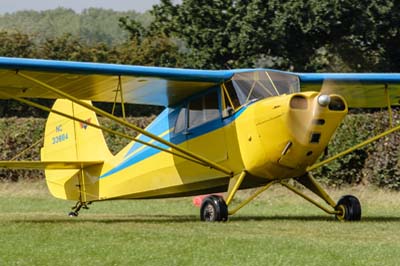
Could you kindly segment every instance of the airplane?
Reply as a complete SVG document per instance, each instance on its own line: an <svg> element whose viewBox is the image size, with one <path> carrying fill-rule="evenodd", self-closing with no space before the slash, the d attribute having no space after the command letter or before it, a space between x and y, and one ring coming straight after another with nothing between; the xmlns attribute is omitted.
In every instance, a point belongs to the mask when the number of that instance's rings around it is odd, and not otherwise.
<svg viewBox="0 0 400 266"><path fill-rule="evenodd" d="M33 59L0 57L0 99L12 99L49 112L41 152L41 161L0 161L0 168L15 169L44 169L48 188L53 197L77 202L69 214L76 217L80 210L93 202L122 199L146 199L206 195L201 204L200 217L202 221L224 221L273 185L279 184L341 221L357 221L361 219L361 204L355 196L345 195L335 202L313 177L311 171L373 141L399 130L400 126L391 124L388 130L326 160L319 159L349 108L388 108L391 120L392 106L400 105L400 73L298 73L264 69L203 70ZM147 128L143 129L125 121L125 104L146 104L166 107ZM104 131L132 141L116 155L111 154L104 139ZM139 133L136 137L100 125L96 116L105 117ZM124 116L120 117L94 106L91 102L108 102L121 105ZM246 199L232 207L233 199L239 189L258 188ZM55 99L53 107L49 108L35 102L32 98Z"/></svg>

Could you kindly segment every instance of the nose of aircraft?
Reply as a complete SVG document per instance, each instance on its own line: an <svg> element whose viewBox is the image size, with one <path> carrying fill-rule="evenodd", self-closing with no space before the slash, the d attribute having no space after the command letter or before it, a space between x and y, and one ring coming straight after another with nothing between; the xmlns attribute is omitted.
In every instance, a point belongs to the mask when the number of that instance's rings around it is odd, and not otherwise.
<svg viewBox="0 0 400 266"><path fill-rule="evenodd" d="M333 134L347 112L347 107L343 98L337 95L332 95L312 93L303 93L301 94L293 95L290 100L289 109L287 115L287 126L289 130L287 143L278 162L282 165L294 168L305 167L315 162L328 144Z"/></svg>
<svg viewBox="0 0 400 266"><path fill-rule="evenodd" d="M303 174L306 168L314 163L324 151L336 129L347 113L347 107L346 103L342 97L338 95L314 92L304 92L300 93L284 95L276 97L267 98L254 104L252 108L259 142L259 145L243 155L246 168L249 172L257 176L262 176L266 178L285 178Z"/></svg>

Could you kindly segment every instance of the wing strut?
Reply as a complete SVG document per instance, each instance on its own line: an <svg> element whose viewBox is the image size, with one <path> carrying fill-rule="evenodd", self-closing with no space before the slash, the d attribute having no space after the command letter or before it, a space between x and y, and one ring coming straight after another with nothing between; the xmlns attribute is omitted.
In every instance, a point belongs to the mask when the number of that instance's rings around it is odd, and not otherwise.
<svg viewBox="0 0 400 266"><path fill-rule="evenodd" d="M336 159L354 151L381 138L394 132L400 130L400 125L397 126L392 128L378 135L356 145L325 160L321 162L315 164L307 168L307 172L309 172L326 164Z"/></svg>
<svg viewBox="0 0 400 266"><path fill-rule="evenodd" d="M121 106L123 119L126 119L125 105L124 96L121 79L121 77L119 74L118 79L118 83L116 91L113 105L111 114L114 115L116 105L118 96L118 93L120 93Z"/></svg>
<svg viewBox="0 0 400 266"><path fill-rule="evenodd" d="M126 121L104 111L85 102L84 102L77 98L64 92L30 76L17 71L16 74L21 77L34 83L39 85L44 88L72 101L73 102L82 106L94 112L99 115L106 117L120 124L138 132L150 138L171 148L193 159L193 160L201 162L203 166L204 165L222 172L232 177L233 173L230 169L223 166L213 162L202 156L195 154L176 145L142 129Z"/></svg>
<svg viewBox="0 0 400 266"><path fill-rule="evenodd" d="M315 164L307 168L307 172L309 172L326 164L338 158L346 155L354 151L379 139L396 131L400 130L400 125L394 127L393 122L393 118L392 107L390 101L390 93L388 89L388 84L385 84L384 90L386 102L388 110L389 120L389 129L380 134L375 136L360 143L350 148L331 157L325 160Z"/></svg>
<svg viewBox="0 0 400 266"><path fill-rule="evenodd" d="M393 117L392 110L390 102L390 96L388 88L388 84L385 84L385 95L387 103L388 110L389 114L389 120L390 128L393 128Z"/></svg>

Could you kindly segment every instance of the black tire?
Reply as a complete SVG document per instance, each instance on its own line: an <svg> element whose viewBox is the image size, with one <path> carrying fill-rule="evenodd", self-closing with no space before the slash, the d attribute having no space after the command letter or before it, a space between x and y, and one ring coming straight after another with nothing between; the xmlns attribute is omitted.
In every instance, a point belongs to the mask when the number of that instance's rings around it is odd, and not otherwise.
<svg viewBox="0 0 400 266"><path fill-rule="evenodd" d="M203 221L213 222L218 221L227 221L228 219L228 209L226 204L223 198L219 196L213 195L206 197L203 201L200 210L200 219Z"/></svg>
<svg viewBox="0 0 400 266"><path fill-rule="evenodd" d="M337 214L336 217L338 220L351 221L360 221L361 219L361 205L358 199L355 197L351 195L347 195L340 198L335 208L335 210L339 210L343 213Z"/></svg>

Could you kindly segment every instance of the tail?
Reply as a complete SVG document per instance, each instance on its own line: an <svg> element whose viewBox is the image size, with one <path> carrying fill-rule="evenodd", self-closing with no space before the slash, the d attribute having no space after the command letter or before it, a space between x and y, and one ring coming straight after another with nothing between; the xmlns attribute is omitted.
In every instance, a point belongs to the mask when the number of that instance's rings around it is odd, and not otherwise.
<svg viewBox="0 0 400 266"><path fill-rule="evenodd" d="M87 125L86 123L75 121L51 112L46 123L44 142L43 148L41 150L41 161L75 161L79 162L88 161L105 161L113 157L108 148L101 130ZM97 178L100 174L102 165L98 165L82 169L45 170L46 180L49 190L55 197L69 200L90 201L98 199L98 185ZM57 99L52 108L60 112L80 119L93 124L99 124L95 113L77 104L65 99Z"/></svg>

